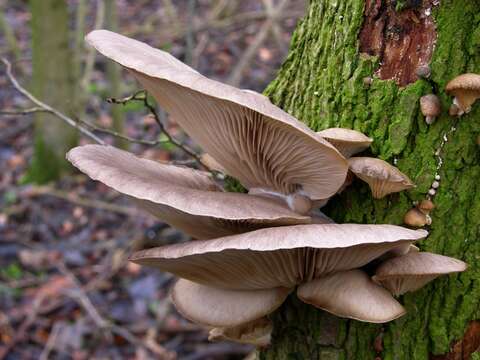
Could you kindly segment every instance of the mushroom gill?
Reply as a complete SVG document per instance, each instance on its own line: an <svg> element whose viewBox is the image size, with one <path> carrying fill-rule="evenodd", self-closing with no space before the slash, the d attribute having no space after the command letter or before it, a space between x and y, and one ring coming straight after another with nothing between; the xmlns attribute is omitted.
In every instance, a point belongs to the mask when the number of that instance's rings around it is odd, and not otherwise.
<svg viewBox="0 0 480 360"><path fill-rule="evenodd" d="M262 197L238 193L228 193L220 191L207 172L156 162L138 157L130 153L110 146L87 145L71 149L67 155L72 164L91 177L134 199L143 208L162 220L196 238L205 239L239 233L262 227L310 223L310 218L293 212L284 205Z"/></svg>
<svg viewBox="0 0 480 360"><path fill-rule="evenodd" d="M207 78L177 60L169 54L140 42L105 30L98 30L90 33L85 40L104 55L130 70L146 89L157 101L188 134L233 177L237 179L247 188L261 188L287 194L302 190L311 200L327 198L336 193L344 181L348 168L345 158L330 144L296 119L271 103L265 96L251 91L244 91Z"/></svg>
<svg viewBox="0 0 480 360"><path fill-rule="evenodd" d="M338 149L346 159L347 158L368 148L373 140L362 133L355 130L340 128L330 128L317 132L317 135L325 139Z"/></svg>
<svg viewBox="0 0 480 360"><path fill-rule="evenodd" d="M368 183L374 198L379 199L393 192L397 192L414 187L413 182L408 177L395 167L384 161L379 159L367 157L353 157L348 159L349 169L358 177L362 180Z"/></svg>
<svg viewBox="0 0 480 360"><path fill-rule="evenodd" d="M472 104L480 97L480 75L472 73L467 73L458 76L453 79L447 84L445 89L447 93L454 95L454 100L453 104L458 108L457 115L470 112Z"/></svg>

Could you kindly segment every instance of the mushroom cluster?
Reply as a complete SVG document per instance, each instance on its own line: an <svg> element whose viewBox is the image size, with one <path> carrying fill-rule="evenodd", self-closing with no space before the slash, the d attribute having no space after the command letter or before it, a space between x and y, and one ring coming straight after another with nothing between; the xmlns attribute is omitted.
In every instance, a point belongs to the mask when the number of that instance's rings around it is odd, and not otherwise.
<svg viewBox="0 0 480 360"><path fill-rule="evenodd" d="M100 30L88 34L87 41L103 54L129 70L168 113L206 152L208 161L221 171L239 180L249 193L228 193L218 186L207 172L147 160L110 146L88 145L72 149L66 156L74 165L93 179L98 180L135 200L140 206L164 221L188 234L197 240L134 252L130 260L139 264L155 267L174 274L180 278L173 287L172 299L179 312L192 321L211 327L210 339L227 339L264 346L268 344L272 326L266 316L279 307L294 289L301 300L338 316L376 323L390 321L404 314L405 310L393 296L417 289L439 275L466 270L465 262L438 255L420 252L412 243L427 236L427 232L391 225L336 224L315 209L351 183L352 174L367 182L376 198L412 187L414 183L396 168L379 159L350 156L367 148L372 140L359 132L345 129L329 129L316 133L257 93L239 89L208 79L168 54L142 43L108 31Z"/></svg>

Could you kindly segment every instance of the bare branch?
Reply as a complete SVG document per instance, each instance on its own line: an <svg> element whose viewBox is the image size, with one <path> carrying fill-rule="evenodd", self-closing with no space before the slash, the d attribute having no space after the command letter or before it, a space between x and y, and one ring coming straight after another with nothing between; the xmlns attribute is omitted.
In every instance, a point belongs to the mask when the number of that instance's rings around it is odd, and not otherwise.
<svg viewBox="0 0 480 360"><path fill-rule="evenodd" d="M40 107L32 107L32 108L16 110L0 110L0 115L14 116L15 115L26 115L34 113L43 112L48 112L48 111Z"/></svg>
<svg viewBox="0 0 480 360"><path fill-rule="evenodd" d="M78 129L81 133L85 135L94 141L102 145L106 145L106 143L92 132L80 126L79 123L57 110L44 103L35 97L29 92L21 86L12 73L11 64L6 58L0 58L6 68L6 74L9 80L17 91L18 91L36 105L41 108L46 112L50 113L56 116L70 125Z"/></svg>

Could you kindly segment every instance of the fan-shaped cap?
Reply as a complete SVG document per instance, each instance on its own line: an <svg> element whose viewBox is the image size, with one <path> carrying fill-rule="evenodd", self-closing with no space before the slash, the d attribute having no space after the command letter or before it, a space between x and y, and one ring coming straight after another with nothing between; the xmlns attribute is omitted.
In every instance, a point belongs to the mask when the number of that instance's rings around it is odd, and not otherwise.
<svg viewBox="0 0 480 360"><path fill-rule="evenodd" d="M376 270L373 280L380 284L397 296L409 292L417 290L436 278L441 275L452 273L465 271L467 266L464 262L456 259L436 254L425 252L417 252L413 251L405 255L389 259L382 263Z"/></svg>
<svg viewBox="0 0 480 360"><path fill-rule="evenodd" d="M367 136L362 133L355 130L340 128L330 128L317 132L317 136L318 135L325 139L333 145L347 158L351 156L368 148L373 140Z"/></svg>
<svg viewBox="0 0 480 360"><path fill-rule="evenodd" d="M263 229L238 235L204 241L198 241L171 245L140 251L133 254L130 260L142 265L153 266L176 275L205 285L229 289L260 289L282 287L289 288L301 283L331 272L356 268L364 265L388 251L404 243L415 241L426 236L427 232L420 230L411 230L394 225L314 224Z"/></svg>
<svg viewBox="0 0 480 360"><path fill-rule="evenodd" d="M454 103L458 106L459 110L458 115L469 112L473 103L480 97L480 75L472 73L467 73L458 76L451 80L446 86L446 92L454 95L455 99Z"/></svg>
<svg viewBox="0 0 480 360"><path fill-rule="evenodd" d="M220 327L231 327L247 323L262 317L272 312L281 305L291 290L284 288L253 290L232 290L220 289L203 285L183 279L179 279L175 285L171 294L173 303L178 311L184 316L194 322L209 326Z"/></svg>
<svg viewBox="0 0 480 360"><path fill-rule="evenodd" d="M286 225L310 222L310 218L294 213L286 207L264 198L245 194L220 192L207 173L187 168L164 164L141 158L127 152L110 146L86 145L69 150L67 157L74 165L93 179L98 180L124 194L137 199L140 205L164 221L196 238L208 238L229 235L263 227Z"/></svg>
<svg viewBox="0 0 480 360"><path fill-rule="evenodd" d="M247 188L256 187L274 190L286 194L302 189L311 199L326 198L336 193L344 181L348 167L344 158L335 148L293 117L271 103L266 97L254 92L241 90L207 78L180 62L170 55L138 41L104 30L90 32L86 40L104 55L132 71L134 75L184 130L232 176L239 180Z"/></svg>
<svg viewBox="0 0 480 360"><path fill-rule="evenodd" d="M384 323L395 319L405 314L405 310L402 305L395 300L389 292L372 281L365 272L356 269L354 270L340 272L325 276L304 284L298 287L297 294L302 301L324 310L338 316L374 323Z"/></svg>
<svg viewBox="0 0 480 360"><path fill-rule="evenodd" d="M367 157L353 157L348 159L349 165L349 169L358 177L369 184L373 197L379 199L391 193L400 191L414 187L413 182L408 177L395 167L384 161L379 159Z"/></svg>
<svg viewBox="0 0 480 360"><path fill-rule="evenodd" d="M230 341L234 341L239 343L250 344L261 347L265 347L270 345L272 329L274 328L272 323L268 318L264 317L248 323L239 325L234 327L224 328L214 328L210 330L208 339L211 341L222 341L226 340Z"/></svg>

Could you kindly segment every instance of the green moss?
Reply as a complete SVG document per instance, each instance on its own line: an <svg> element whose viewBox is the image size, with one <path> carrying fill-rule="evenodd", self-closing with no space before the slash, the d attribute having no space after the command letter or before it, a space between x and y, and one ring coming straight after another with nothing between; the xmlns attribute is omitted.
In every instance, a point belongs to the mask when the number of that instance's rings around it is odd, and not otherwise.
<svg viewBox="0 0 480 360"><path fill-rule="evenodd" d="M451 344L462 336L469 321L480 317L480 158L480 151L475 141L480 132L480 101L475 105L471 113L455 122L446 112L452 100L443 90L446 83L455 76L467 71L480 73L480 2L466 0L444 0L433 10L438 34L431 65L431 81L420 80L401 89L392 81L381 81L374 75L379 59L359 54L357 37L363 20L363 0L342 1L314 0L310 4L306 17L298 26L292 38L291 50L277 77L266 90L266 94L277 104L316 130L334 126L352 128L362 131L374 139L371 149L372 154L393 163L415 181L417 188L374 201L366 185L357 181L345 192L331 200L325 211L338 222L401 224L404 213L411 207L412 201L424 198L434 178L437 162L434 153L441 143L443 134L455 126L456 130L443 149L444 166L441 171L441 186L434 200L436 206L429 238L419 244L422 249L460 258L469 263L469 270L461 274L440 278L421 290L400 298L409 313L405 317L384 325L370 325L353 321L337 320L337 325L322 326L322 312L290 300L274 317L276 329L273 346L262 354L262 359L287 359L294 355L310 359L327 358L325 346L346 359L374 359L373 343L376 336L383 330L384 342L383 359L428 359L430 354L448 353ZM419 110L418 99L433 90L440 96L444 111L433 125L427 126ZM332 332L336 333L335 344L318 346L317 340ZM365 76L373 77L373 82L369 87L362 82Z"/></svg>

